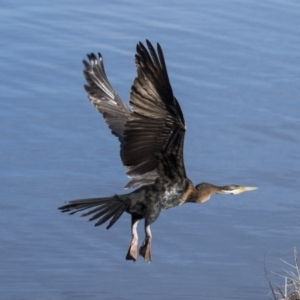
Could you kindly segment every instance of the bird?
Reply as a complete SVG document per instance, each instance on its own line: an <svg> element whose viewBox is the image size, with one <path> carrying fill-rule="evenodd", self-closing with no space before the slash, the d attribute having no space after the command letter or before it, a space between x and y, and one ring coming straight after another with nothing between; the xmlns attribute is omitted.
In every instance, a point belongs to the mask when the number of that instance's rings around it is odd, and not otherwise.
<svg viewBox="0 0 300 300"><path fill-rule="evenodd" d="M85 88L88 98L94 106L103 116L112 133L120 140L120 156L123 164L126 168L126 173L130 180L124 188L135 188L134 192L106 197L91 198L69 201L58 209L64 212L75 213L85 210L89 210L81 215L90 217L90 221L96 220L95 226L101 225L108 221L107 230L111 227L121 216L125 212L131 215L131 240L126 256L126 260L136 261L140 254L146 262L152 261L152 235L150 226L159 216L162 211L188 203L202 203L208 201L213 194L239 194L244 192L256 190L258 187L246 187L235 184L220 186L204 182L196 185L187 177L184 164L183 151L186 126L183 114L179 103L175 97L170 83L164 56L161 46L157 43L156 51L150 42L146 39L146 47L141 41L137 45L134 59L137 73L131 88L129 106L125 104L114 90L106 75L102 55L98 52L98 57L92 53L87 55L89 61L83 60L86 83ZM139 221L144 220L144 227L145 237L138 251L138 237L137 228Z"/></svg>

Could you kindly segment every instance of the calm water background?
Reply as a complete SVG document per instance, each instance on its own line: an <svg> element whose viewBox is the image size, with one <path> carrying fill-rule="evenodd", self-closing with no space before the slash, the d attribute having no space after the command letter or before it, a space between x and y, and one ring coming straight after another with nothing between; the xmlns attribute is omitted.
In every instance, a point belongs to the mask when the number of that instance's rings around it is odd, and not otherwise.
<svg viewBox="0 0 300 300"><path fill-rule="evenodd" d="M244 1L202 0L141 2L137 1L35 1L26 0L1 3L1 34L0 166L0 299L245 299L267 299L269 288L264 276L264 255L269 270L280 271L282 258L292 261L293 246L299 247L300 173L300 5L298 0ZM87 100L83 89L82 60L86 53L101 51L104 57L107 74L116 91L127 102L135 71L133 60L136 42L147 39L162 44L173 89L182 107L188 128L185 144L185 163L189 177L196 183L206 181L221 185L234 183L260 187L257 191L236 196L215 196L203 205L187 205L164 212L153 225L153 262L147 265L140 258L136 264L124 261L130 239L130 220L127 214L111 229L95 228L83 218L61 214L56 208L67 200L120 193L127 180L120 162L118 140L110 134L102 118ZM140 240L144 235L140 227Z"/></svg>

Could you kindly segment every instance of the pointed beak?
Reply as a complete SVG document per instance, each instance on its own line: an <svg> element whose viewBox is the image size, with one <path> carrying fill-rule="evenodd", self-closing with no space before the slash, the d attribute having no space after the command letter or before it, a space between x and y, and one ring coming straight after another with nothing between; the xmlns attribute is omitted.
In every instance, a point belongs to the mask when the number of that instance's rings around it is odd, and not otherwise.
<svg viewBox="0 0 300 300"><path fill-rule="evenodd" d="M257 187L240 187L238 191L238 193L241 193L251 191L256 190L259 188Z"/></svg>
<svg viewBox="0 0 300 300"><path fill-rule="evenodd" d="M251 191L258 189L257 187L250 187L236 186L236 188L234 189L230 188L230 190L227 185L223 190L220 190L222 191L218 193L225 194L236 194L236 195L244 192ZM233 186L228 186L231 187Z"/></svg>

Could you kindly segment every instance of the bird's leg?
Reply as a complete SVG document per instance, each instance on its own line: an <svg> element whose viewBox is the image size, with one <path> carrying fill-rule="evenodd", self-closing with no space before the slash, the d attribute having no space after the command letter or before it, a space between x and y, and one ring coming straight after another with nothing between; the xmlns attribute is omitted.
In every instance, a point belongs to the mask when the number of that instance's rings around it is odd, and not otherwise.
<svg viewBox="0 0 300 300"><path fill-rule="evenodd" d="M139 250L139 254L145 258L143 259L147 262L149 262L152 260L151 247L151 243L152 237L150 227L150 225L146 225L145 223L145 238L142 245Z"/></svg>
<svg viewBox="0 0 300 300"><path fill-rule="evenodd" d="M135 219L132 215L132 225L131 223L132 239L126 256L126 260L131 260L136 261L137 259L137 252L138 240L137 227L139 220L140 219Z"/></svg>

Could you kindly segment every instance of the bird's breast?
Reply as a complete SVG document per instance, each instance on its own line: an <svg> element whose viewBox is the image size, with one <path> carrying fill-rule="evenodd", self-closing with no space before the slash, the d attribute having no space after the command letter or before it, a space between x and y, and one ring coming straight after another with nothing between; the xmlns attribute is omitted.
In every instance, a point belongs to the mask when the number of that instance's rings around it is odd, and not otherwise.
<svg viewBox="0 0 300 300"><path fill-rule="evenodd" d="M177 206L181 205L185 202L184 195L184 191L181 185L175 185L168 188L162 193L160 197L161 209L168 209Z"/></svg>

